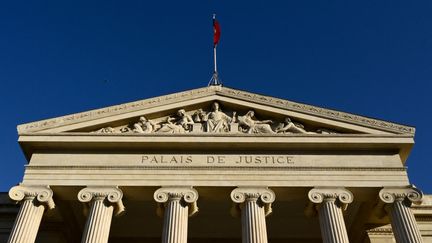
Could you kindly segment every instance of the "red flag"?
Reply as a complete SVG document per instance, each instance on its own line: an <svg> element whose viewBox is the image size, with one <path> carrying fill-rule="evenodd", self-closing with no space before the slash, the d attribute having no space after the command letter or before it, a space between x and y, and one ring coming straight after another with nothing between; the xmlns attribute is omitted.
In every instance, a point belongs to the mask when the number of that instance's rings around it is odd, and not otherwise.
<svg viewBox="0 0 432 243"><path fill-rule="evenodd" d="M214 45L215 47L218 43L220 38L221 33L220 26L215 17L215 14L213 17L213 21L214 37Z"/></svg>

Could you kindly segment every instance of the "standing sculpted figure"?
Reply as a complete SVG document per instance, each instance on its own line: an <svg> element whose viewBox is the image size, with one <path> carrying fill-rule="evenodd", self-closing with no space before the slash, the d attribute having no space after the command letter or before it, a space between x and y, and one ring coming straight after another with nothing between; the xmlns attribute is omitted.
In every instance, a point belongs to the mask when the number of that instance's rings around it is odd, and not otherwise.
<svg viewBox="0 0 432 243"><path fill-rule="evenodd" d="M275 133L272 129L270 125L272 123L274 123L270 120L265 120L261 121L255 120L253 119L254 115L254 111L250 110L243 116L238 117L238 121L240 126L246 128L246 133Z"/></svg>
<svg viewBox="0 0 432 243"><path fill-rule="evenodd" d="M222 132L229 132L229 125L232 121L233 119L220 110L220 106L218 102L214 102L212 105L212 111L207 114L203 119L205 123L207 128L207 132L219 133ZM232 116L235 116L235 112L234 115Z"/></svg>
<svg viewBox="0 0 432 243"><path fill-rule="evenodd" d="M182 126L185 131L191 131L193 126L194 122L191 116L187 114L186 113L184 109L180 109L179 111L178 109L177 115L179 116L178 125Z"/></svg>

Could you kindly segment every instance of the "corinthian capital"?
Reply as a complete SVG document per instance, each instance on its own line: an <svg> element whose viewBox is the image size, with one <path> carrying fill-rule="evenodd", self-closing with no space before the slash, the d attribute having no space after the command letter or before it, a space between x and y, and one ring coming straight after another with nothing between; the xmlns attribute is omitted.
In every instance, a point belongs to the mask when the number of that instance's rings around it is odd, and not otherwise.
<svg viewBox="0 0 432 243"><path fill-rule="evenodd" d="M159 203L159 207L156 213L160 216L162 216L164 212L164 205L170 201L178 201L184 206L188 206L189 210L189 216L191 216L198 212L197 202L199 195L195 189L191 187L162 187L155 191L154 196L154 200Z"/></svg>
<svg viewBox="0 0 432 243"><path fill-rule="evenodd" d="M423 193L418 189L415 186L411 185L412 186L404 187L386 187L380 190L379 195L380 200L385 203L388 204L394 203L396 201L401 201L406 202L407 206L411 206L412 203L418 204L421 203L423 197Z"/></svg>
<svg viewBox="0 0 432 243"><path fill-rule="evenodd" d="M36 202L43 205L47 208L52 210L55 206L53 199L53 192L50 188L49 186L26 186L18 185L20 186L15 186L10 189L9 193L9 197L13 200L19 202L23 200L36 200Z"/></svg>
<svg viewBox="0 0 432 243"><path fill-rule="evenodd" d="M276 197L273 191L265 187L242 187L234 189L231 193L231 198L234 203L238 204L242 204L248 201L254 201L259 205L264 206L266 216L271 214L272 210L271 205L275 200ZM237 210L232 213L237 216Z"/></svg>
<svg viewBox="0 0 432 243"><path fill-rule="evenodd" d="M78 200L81 202L88 203L92 201L101 200L105 202L109 205L113 205L115 209L115 215L119 215L124 212L125 208L122 202L123 193L117 186L113 187L104 187L87 187L81 190L78 194Z"/></svg>

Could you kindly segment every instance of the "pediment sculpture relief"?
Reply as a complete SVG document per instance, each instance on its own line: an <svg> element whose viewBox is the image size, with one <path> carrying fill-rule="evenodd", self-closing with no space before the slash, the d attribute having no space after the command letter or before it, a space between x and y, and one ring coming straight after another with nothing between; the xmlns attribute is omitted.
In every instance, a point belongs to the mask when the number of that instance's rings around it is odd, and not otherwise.
<svg viewBox="0 0 432 243"><path fill-rule="evenodd" d="M333 134L338 132L326 128L322 128L312 131L307 130L303 124L297 122L293 122L290 117L286 117L283 122L277 122L271 119L263 120L258 120L255 116L255 111L250 110L243 115L239 115L234 111L227 113L222 110L218 102L214 102L210 110L206 112L202 109L199 109L190 116L184 109L180 109L174 114L161 121L150 120L143 116L139 117L138 121L124 126L114 128L112 127L105 127L93 132L96 133L174 133L189 133L193 132L202 133L234 133L257 134Z"/></svg>
<svg viewBox="0 0 432 243"><path fill-rule="evenodd" d="M205 123L206 131L207 132L217 132L215 133L224 132L229 132L230 128L230 123L236 122L235 121L236 112L233 112L233 117L230 117L223 112L221 111L220 106L218 102L214 102L212 105L212 111L206 114L203 114L199 115L203 117L202 121Z"/></svg>

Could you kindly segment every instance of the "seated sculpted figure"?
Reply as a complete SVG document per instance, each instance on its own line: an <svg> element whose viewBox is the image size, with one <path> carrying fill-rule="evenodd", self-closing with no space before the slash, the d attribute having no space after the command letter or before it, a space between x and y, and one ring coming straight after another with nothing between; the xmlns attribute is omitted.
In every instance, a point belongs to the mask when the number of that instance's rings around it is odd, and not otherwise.
<svg viewBox="0 0 432 243"><path fill-rule="evenodd" d="M272 123L274 123L270 120L265 120L261 121L255 120L253 119L254 115L254 111L250 110L252 111L249 111L243 116L238 117L238 121L240 126L246 128L246 133L275 133L272 129L270 125Z"/></svg>
<svg viewBox="0 0 432 243"><path fill-rule="evenodd" d="M154 131L155 131L156 125L155 123L149 120L143 116L142 115L139 119L139 121L132 126L134 126L133 131L136 133L150 133Z"/></svg>
<svg viewBox="0 0 432 243"><path fill-rule="evenodd" d="M184 109L181 109L177 111L178 119L172 117L168 117L166 121L166 123L162 124L162 127L156 132L171 133L183 133L191 131L191 128L194 123L194 122L191 116L187 114L186 113Z"/></svg>
<svg viewBox="0 0 432 243"><path fill-rule="evenodd" d="M218 102L214 102L212 105L212 111L207 114L203 119L205 123L207 128L207 132L212 132L216 133L225 132L229 132L229 124L232 120L233 119L220 110L220 106Z"/></svg>
<svg viewBox="0 0 432 243"><path fill-rule="evenodd" d="M288 117L286 117L284 123L278 124L280 125L276 128L276 132L279 133L303 133L305 134L310 133L314 133L312 132L307 132L302 124L292 122L290 118Z"/></svg>
<svg viewBox="0 0 432 243"><path fill-rule="evenodd" d="M166 133L184 133L184 131L183 127L177 124L176 123L176 118L170 116L166 119L165 123L162 124L161 128L157 130L157 132Z"/></svg>

